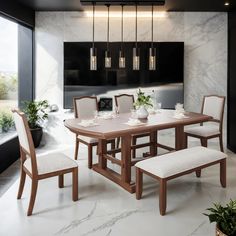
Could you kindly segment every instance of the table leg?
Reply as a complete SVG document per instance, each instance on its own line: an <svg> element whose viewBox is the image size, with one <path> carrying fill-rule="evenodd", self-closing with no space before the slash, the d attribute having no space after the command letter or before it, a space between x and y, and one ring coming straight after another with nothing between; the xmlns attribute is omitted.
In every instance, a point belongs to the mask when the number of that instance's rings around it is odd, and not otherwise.
<svg viewBox="0 0 236 236"><path fill-rule="evenodd" d="M121 170L121 180L124 184L127 183L129 184L131 181L131 137L130 135L126 135L121 137L121 163L122 161Z"/></svg>
<svg viewBox="0 0 236 236"><path fill-rule="evenodd" d="M185 147L184 142L184 126L182 125L175 127L175 148L176 150L180 150L185 148L184 145Z"/></svg>
<svg viewBox="0 0 236 236"><path fill-rule="evenodd" d="M157 155L157 131L154 131L150 133L150 156L153 157Z"/></svg>
<svg viewBox="0 0 236 236"><path fill-rule="evenodd" d="M104 154L108 153L107 152L107 144L106 140L102 139L99 139L98 144L98 156L99 154L98 166L103 169L105 169L107 166L107 161L105 157L104 159Z"/></svg>

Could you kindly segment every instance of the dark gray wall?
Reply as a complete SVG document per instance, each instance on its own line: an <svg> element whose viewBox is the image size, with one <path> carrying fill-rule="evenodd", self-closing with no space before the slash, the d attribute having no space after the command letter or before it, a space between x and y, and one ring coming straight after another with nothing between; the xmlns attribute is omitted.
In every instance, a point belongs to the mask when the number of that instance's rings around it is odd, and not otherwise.
<svg viewBox="0 0 236 236"><path fill-rule="evenodd" d="M19 102L19 106L23 105L22 104L21 102L27 100L33 100L34 96L34 84L33 80L34 74L33 67L34 69L33 62L34 51L33 44L33 30L30 29L26 27L19 25L18 28L18 82L18 88L19 96L18 94Z"/></svg>
<svg viewBox="0 0 236 236"><path fill-rule="evenodd" d="M233 151L236 152L236 12L230 12L228 15L228 121L227 144L228 148Z"/></svg>

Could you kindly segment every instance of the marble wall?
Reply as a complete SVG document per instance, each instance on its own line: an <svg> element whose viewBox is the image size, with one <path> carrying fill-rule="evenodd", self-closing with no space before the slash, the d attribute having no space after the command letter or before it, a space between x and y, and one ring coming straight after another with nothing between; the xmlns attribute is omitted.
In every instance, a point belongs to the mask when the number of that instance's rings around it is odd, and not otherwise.
<svg viewBox="0 0 236 236"><path fill-rule="evenodd" d="M196 111L200 111L201 103L203 95L208 94L213 94L226 95L227 89L227 13L209 12L167 12L154 17L154 41L184 41L185 45L185 53L184 58L185 62L184 73L184 90L185 106L187 110ZM92 41L92 18L88 11L84 12L36 12L36 26L35 30L36 50L36 99L48 99L50 103L55 103L62 107L63 103L63 42L68 41ZM138 21L138 41L150 41L151 33L151 19L147 14L149 9L144 7L140 10ZM126 7L124 22L124 41L134 41L135 37L135 18L130 15L131 7ZM99 16L95 20L95 41L106 41L106 18L103 14L105 9L99 8ZM110 19L110 41L120 41L120 37L121 23L118 10L112 7L111 14L117 14ZM90 7L85 10L91 10Z"/></svg>

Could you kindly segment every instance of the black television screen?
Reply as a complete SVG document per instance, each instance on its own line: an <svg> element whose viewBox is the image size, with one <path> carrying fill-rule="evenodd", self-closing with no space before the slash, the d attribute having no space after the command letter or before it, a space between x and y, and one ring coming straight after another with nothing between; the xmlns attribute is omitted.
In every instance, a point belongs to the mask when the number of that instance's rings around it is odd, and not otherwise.
<svg viewBox="0 0 236 236"><path fill-rule="evenodd" d="M113 42L109 43L109 49L111 53L112 61L112 66L108 69L105 68L105 62L104 57L107 44L104 42L96 42L95 46L97 49L97 71L90 71L90 54L91 42L64 42L64 108L72 108L73 104L72 101L73 97L97 95L107 94L108 91L115 90L120 90L129 88L146 87L156 87L168 84L183 84L184 56L184 42L163 42L153 43L157 53L157 62L155 71L148 70L148 55L151 44L148 42L139 42L138 46L140 49L140 70L138 71L133 70L132 65L132 53L135 46L135 42L124 42L123 47L125 52L126 66L124 69L119 69L118 62L119 52L121 44L120 42Z"/></svg>

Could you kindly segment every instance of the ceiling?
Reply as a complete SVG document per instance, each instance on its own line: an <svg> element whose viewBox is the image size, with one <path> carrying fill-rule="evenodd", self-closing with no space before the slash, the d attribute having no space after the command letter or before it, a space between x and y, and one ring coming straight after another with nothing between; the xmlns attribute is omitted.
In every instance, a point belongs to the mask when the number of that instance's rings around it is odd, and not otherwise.
<svg viewBox="0 0 236 236"><path fill-rule="evenodd" d="M98 4L104 4L105 2L114 5L120 4L121 2L125 2L129 1L129 6L132 2L128 0L112 0L108 1L104 0L100 0L96 1L92 0L52 0L16 0L24 5L29 7L36 11L74 11L83 10L83 5L87 5L93 3L91 2L95 2ZM165 5L160 9L167 11L222 11L234 11L236 8L236 0L229 0L227 1L231 4L228 6L223 5L227 0L165 0ZM155 4L161 0L152 1L146 0L133 0L133 2L138 1L142 5L150 5L151 1Z"/></svg>

